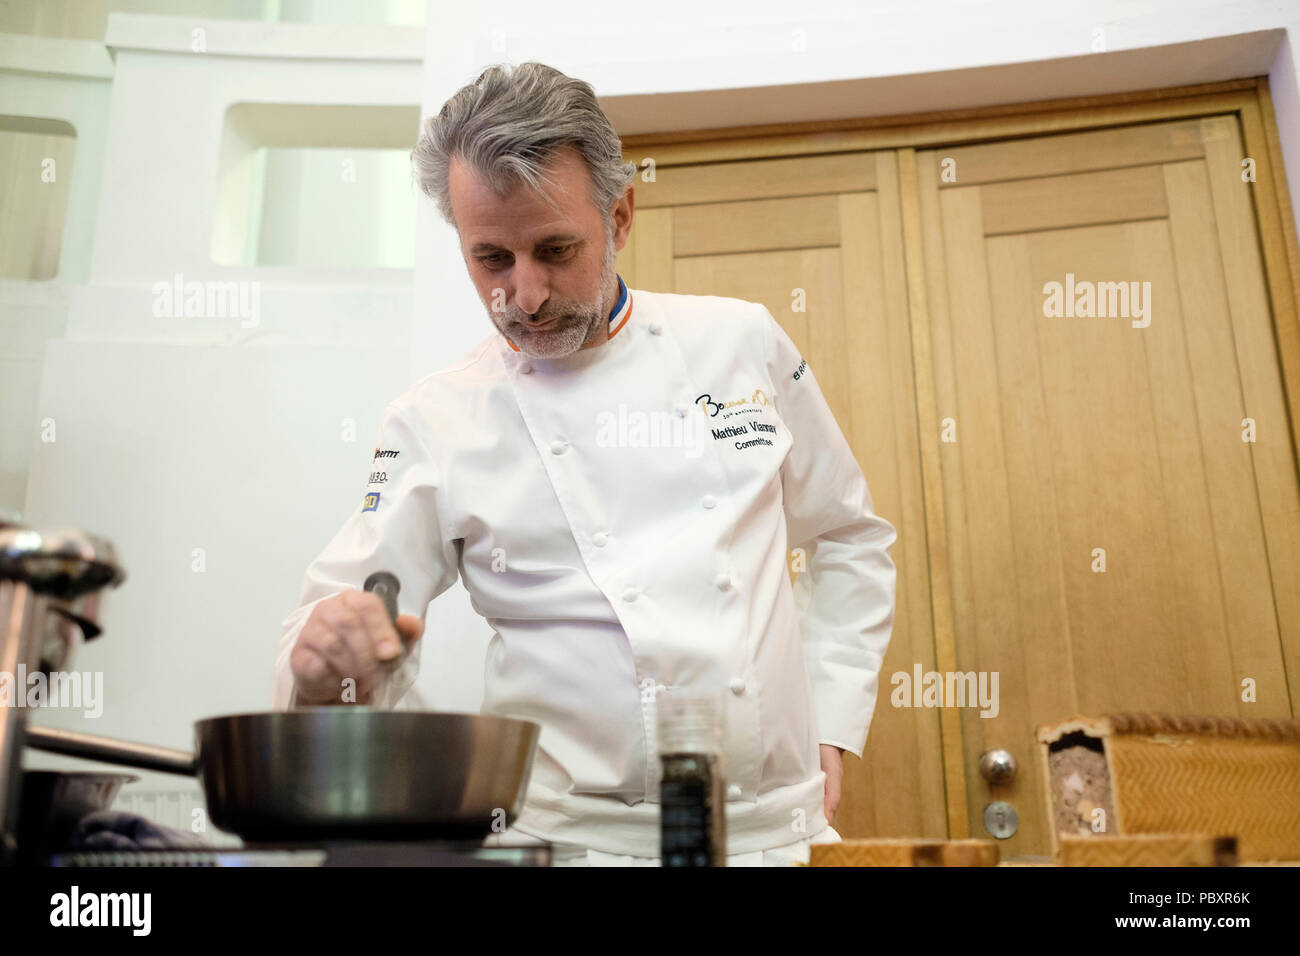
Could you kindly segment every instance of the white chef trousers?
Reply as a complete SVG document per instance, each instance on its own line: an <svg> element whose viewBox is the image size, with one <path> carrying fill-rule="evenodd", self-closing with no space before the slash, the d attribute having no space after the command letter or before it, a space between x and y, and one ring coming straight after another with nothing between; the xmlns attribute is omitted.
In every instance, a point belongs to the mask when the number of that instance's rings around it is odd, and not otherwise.
<svg viewBox="0 0 1300 956"><path fill-rule="evenodd" d="M828 825L824 830L812 836L790 844L771 849L727 855L727 866L792 866L809 862L811 845L839 843L843 839L834 828ZM556 844L552 850L552 866L660 866L660 858L616 854L568 844ZM493 834L484 840L483 847L503 846L543 845L546 841L511 827L502 833Z"/></svg>

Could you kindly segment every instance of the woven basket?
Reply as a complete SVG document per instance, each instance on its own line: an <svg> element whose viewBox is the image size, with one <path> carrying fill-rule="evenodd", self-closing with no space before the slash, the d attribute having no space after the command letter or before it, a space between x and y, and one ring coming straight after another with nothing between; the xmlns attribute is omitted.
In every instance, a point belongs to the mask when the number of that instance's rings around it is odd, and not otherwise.
<svg viewBox="0 0 1300 956"><path fill-rule="evenodd" d="M1040 769L1044 778L1054 855L1060 856L1060 836L1100 838L1141 834L1236 836L1241 861L1300 860L1300 721L1206 717L1173 717L1161 714L1131 713L1089 717L1079 716L1038 727ZM1104 818L1105 832L1093 832L1092 822Z"/></svg>

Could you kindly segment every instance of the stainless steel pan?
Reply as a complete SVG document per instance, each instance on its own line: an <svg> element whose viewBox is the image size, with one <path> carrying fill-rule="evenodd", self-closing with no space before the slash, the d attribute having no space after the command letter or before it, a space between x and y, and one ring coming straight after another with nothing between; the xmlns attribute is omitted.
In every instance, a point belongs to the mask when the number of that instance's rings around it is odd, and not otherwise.
<svg viewBox="0 0 1300 956"><path fill-rule="evenodd" d="M345 705L215 717L195 722L195 753L58 730L28 727L26 746L144 769L199 777L212 824L253 843L287 840L480 838L513 822L521 809L540 728L530 721L477 714L379 711L368 707ZM395 578L393 591L385 596L391 617L395 617Z"/></svg>
<svg viewBox="0 0 1300 956"><path fill-rule="evenodd" d="M376 711L365 707L340 706L216 717L195 722L195 754L54 729L28 728L29 747L144 769L199 776L211 823L250 842L329 839L417 839L482 837L513 822L520 812L539 730L536 724L516 719L472 714Z"/></svg>

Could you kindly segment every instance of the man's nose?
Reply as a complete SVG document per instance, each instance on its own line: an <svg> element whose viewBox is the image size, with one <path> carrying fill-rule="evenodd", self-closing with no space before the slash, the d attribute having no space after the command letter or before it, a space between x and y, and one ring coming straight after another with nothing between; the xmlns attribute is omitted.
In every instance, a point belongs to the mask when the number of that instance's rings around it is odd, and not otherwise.
<svg viewBox="0 0 1300 956"><path fill-rule="evenodd" d="M516 261L513 278L515 287L515 306L532 316L537 314L549 297L549 284L545 269L530 258Z"/></svg>

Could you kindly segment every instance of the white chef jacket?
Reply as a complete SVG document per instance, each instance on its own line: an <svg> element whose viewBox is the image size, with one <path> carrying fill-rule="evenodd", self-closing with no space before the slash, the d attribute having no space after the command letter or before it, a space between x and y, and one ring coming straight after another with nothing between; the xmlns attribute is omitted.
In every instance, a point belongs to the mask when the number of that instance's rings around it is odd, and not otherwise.
<svg viewBox="0 0 1300 956"><path fill-rule="evenodd" d="M285 619L275 665L274 707L287 708L293 687L289 653L314 604L387 569L400 579L399 610L423 618L430 602L460 578L493 632L486 655L483 713L533 720L542 730L517 830L549 840L648 858L660 853L655 698L667 689L717 692L723 704L728 853L747 853L786 845L825 829L819 741L862 756L893 621L896 570L887 550L897 537L893 525L875 514L866 481L805 360L765 306L737 299L628 290L612 316L609 341L560 359L529 358L495 331L453 366L422 379L384 410L367 491L353 514L307 570L299 608ZM807 554L798 603L787 572L787 547ZM389 686L376 704L401 708L405 686Z"/></svg>

